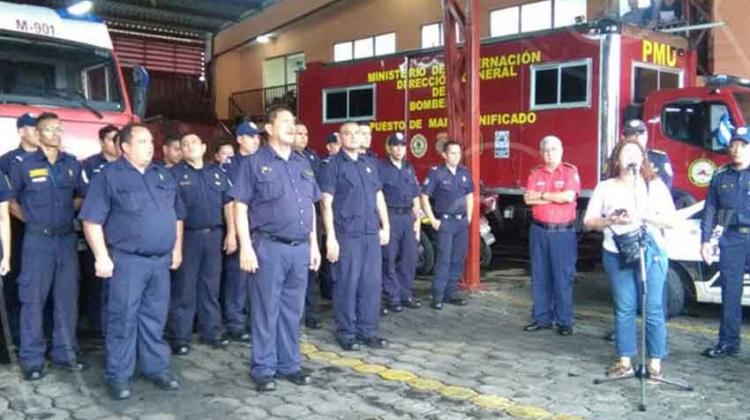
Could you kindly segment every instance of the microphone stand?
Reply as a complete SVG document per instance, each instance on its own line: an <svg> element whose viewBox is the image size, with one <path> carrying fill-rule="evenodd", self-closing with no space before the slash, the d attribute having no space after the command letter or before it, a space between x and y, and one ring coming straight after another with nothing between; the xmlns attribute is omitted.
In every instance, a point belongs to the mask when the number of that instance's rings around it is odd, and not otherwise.
<svg viewBox="0 0 750 420"><path fill-rule="evenodd" d="M652 377L648 371L646 357L647 301L647 290L646 247L647 229L645 220L641 219L638 238L639 248L639 280L641 284L641 316L640 357L639 364L634 367L634 376L628 376L613 378L594 379L593 384L599 384L629 379L638 379L640 382L640 396L641 398L638 410L642 412L646 412L646 381L649 380L660 383L671 385L680 389L688 391L692 391L693 387L687 384L667 379L663 377ZM638 198L637 193L638 177L636 165L632 164L627 167L631 170L633 177L633 195L635 208L638 209Z"/></svg>

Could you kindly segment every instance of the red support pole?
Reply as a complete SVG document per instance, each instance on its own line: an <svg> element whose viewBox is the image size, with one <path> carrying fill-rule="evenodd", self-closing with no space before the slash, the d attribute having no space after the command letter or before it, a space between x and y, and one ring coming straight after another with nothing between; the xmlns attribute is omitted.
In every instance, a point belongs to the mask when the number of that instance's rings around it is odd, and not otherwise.
<svg viewBox="0 0 750 420"><path fill-rule="evenodd" d="M480 134L479 130L480 118L479 52L480 48L479 23L479 0L466 0L466 5L463 9L457 0L443 0L444 19L443 23L446 76L447 115L449 136L464 145L465 154L464 161L470 172L475 187L469 234L469 249L467 265L461 285L464 290L476 290L480 288L480 241L479 226L480 210L479 200ZM463 35L464 47L459 50L456 40L456 29Z"/></svg>

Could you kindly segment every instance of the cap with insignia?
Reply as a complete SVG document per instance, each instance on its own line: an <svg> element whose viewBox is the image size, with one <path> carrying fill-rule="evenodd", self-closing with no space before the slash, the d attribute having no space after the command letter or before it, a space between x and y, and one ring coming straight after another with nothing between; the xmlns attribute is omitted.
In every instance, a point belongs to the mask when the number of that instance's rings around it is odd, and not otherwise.
<svg viewBox="0 0 750 420"><path fill-rule="evenodd" d="M644 133L647 131L646 125L642 120L638 119L632 119L627 122L623 128L623 135L627 136L632 135Z"/></svg>
<svg viewBox="0 0 750 420"><path fill-rule="evenodd" d="M742 141L747 144L750 144L750 130L747 126L743 126L737 128L732 134L731 141L736 141L734 140Z"/></svg>
<svg viewBox="0 0 750 420"><path fill-rule="evenodd" d="M37 119L35 115L30 113L25 113L18 118L16 122L17 128L28 127L35 127L36 125Z"/></svg>
<svg viewBox="0 0 750 420"><path fill-rule="evenodd" d="M336 133L330 133L326 138L326 144L329 144L338 142L338 137Z"/></svg>
<svg viewBox="0 0 750 420"><path fill-rule="evenodd" d="M387 142L388 146L403 145L407 144L404 135L400 132L396 132L394 133L393 133L388 137Z"/></svg>
<svg viewBox="0 0 750 420"><path fill-rule="evenodd" d="M256 124L252 122L243 122L236 127L236 136L241 136L245 135L250 136L254 136L260 134L264 132L264 130L258 128Z"/></svg>

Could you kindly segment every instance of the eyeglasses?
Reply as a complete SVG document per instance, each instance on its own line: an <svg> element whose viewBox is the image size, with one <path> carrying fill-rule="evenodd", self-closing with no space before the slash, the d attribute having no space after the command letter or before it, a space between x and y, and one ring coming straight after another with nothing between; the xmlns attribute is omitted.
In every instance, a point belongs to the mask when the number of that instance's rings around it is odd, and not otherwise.
<svg viewBox="0 0 750 420"><path fill-rule="evenodd" d="M45 127L39 130L45 132L54 134L56 133L60 133L64 132L64 128L61 126L52 126L48 127Z"/></svg>

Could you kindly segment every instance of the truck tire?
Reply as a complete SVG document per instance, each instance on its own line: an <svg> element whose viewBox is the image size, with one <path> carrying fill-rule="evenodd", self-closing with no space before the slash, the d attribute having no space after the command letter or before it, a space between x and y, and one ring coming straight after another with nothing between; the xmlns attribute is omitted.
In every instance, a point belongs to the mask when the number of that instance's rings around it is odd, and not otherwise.
<svg viewBox="0 0 750 420"><path fill-rule="evenodd" d="M492 260L493 256L492 247L486 244L485 241L480 238L480 269L486 269L490 268L492 264Z"/></svg>
<svg viewBox="0 0 750 420"><path fill-rule="evenodd" d="M422 232L418 245L417 260L417 274L425 276L432 274L434 268L435 258L433 245L426 232Z"/></svg>
<svg viewBox="0 0 750 420"><path fill-rule="evenodd" d="M684 312L686 302L686 295L685 286L683 281L684 271L676 263L672 262L669 266L666 279L664 292L666 309L665 314L668 320Z"/></svg>

